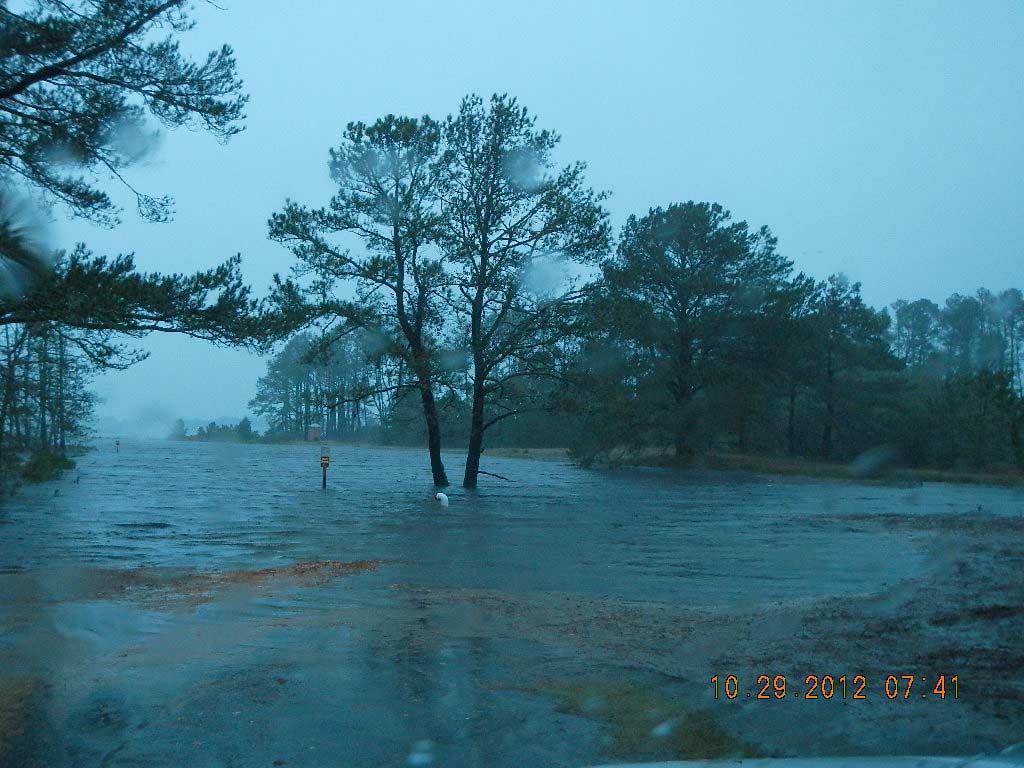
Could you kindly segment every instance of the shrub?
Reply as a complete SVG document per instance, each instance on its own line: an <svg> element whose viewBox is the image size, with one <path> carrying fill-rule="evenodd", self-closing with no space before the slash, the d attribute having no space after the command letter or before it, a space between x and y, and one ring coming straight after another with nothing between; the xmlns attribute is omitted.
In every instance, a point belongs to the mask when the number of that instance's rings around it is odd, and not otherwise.
<svg viewBox="0 0 1024 768"><path fill-rule="evenodd" d="M22 468L22 476L26 481L35 483L58 479L63 471L74 468L75 462L63 456L47 451L40 451L32 454L29 459Z"/></svg>

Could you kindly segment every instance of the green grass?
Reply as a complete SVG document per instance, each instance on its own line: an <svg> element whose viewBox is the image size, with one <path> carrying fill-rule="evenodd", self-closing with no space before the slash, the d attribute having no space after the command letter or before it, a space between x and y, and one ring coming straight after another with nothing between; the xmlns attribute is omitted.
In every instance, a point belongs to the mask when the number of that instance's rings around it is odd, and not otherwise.
<svg viewBox="0 0 1024 768"><path fill-rule="evenodd" d="M547 461L563 461L569 458L567 448L535 448L513 447L494 447L485 449L483 456L487 457L522 458Z"/></svg>
<svg viewBox="0 0 1024 768"><path fill-rule="evenodd" d="M639 449L621 447L611 450L593 462L598 464L634 466L651 466L675 468L694 468L746 472L751 474L844 480L867 484L897 485L936 482L1011 486L1024 485L1024 472L1005 468L1000 471L975 471L927 468L890 467L870 476L856 475L846 463L826 462L769 455L713 451L684 460L678 459L669 447L650 447Z"/></svg>
<svg viewBox="0 0 1024 768"><path fill-rule="evenodd" d="M923 468L890 468L872 477L859 477L853 474L847 464L811 461L751 454L709 453L703 459L704 466L714 469L744 471L759 474L854 480L858 482L891 484L931 482L941 482L965 484L1015 485L1024 483L1024 475L1018 472L976 472Z"/></svg>

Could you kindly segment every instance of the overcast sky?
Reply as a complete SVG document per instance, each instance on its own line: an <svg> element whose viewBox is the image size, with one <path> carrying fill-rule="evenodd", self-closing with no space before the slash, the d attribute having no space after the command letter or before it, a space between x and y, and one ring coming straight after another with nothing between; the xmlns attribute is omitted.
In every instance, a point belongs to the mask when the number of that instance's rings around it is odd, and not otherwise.
<svg viewBox="0 0 1024 768"><path fill-rule="evenodd" d="M220 9L199 2L196 28L181 41L199 56L225 41L234 47L250 99L245 132L223 146L208 135L181 130L165 134L156 155L128 177L148 193L174 195L177 215L169 224L141 222L129 204L122 225L112 231L62 219L56 227L62 246L83 240L99 253L133 252L145 270L186 271L204 268L240 251L247 277L262 292L273 273L288 271L290 254L266 239L266 218L289 197L319 206L332 193L325 160L348 120L372 120L387 113L445 116L466 93L510 92L539 117L539 125L562 133L562 159L587 161L592 185L612 192L608 205L617 228L629 214L688 199L718 201L753 225L769 224L798 268L820 277L839 270L862 282L867 301L879 306L905 296L940 300L953 291L1024 286L1022 220L1024 165L1024 2L643 2L363 2L219 0ZM175 417L206 419L243 416L266 361L185 338L162 336L142 343L152 353L147 362L97 380L100 419L147 420L162 430Z"/></svg>

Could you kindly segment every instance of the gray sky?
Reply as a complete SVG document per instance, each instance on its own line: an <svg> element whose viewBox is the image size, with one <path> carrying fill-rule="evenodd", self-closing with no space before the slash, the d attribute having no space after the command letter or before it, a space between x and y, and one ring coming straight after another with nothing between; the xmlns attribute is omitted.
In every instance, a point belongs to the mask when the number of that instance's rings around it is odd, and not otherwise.
<svg viewBox="0 0 1024 768"><path fill-rule="evenodd" d="M688 199L719 201L753 225L769 224L798 268L820 277L838 270L863 283L866 300L878 306L902 297L945 298L950 292L1023 287L1021 226L1024 166L1024 2L503 2L350 3L303 0L280 2L221 0L222 11L200 2L197 27L182 43L200 55L223 42L233 45L250 98L246 131L224 146L203 133L167 132L155 157L128 175L144 191L176 197L175 221L156 225L139 221L126 197L125 223L113 231L61 219L56 232L62 246L83 239L98 253L134 252L145 270L186 271L203 268L241 251L246 275L261 292L275 271L287 272L291 256L266 238L266 218L288 198L319 205L332 193L325 162L345 123L393 113L444 117L466 93L510 92L563 137L562 157L587 161L592 186L613 192L608 205L617 228L629 213ZM97 382L101 419L149 420L162 431L173 418L241 417L266 361L185 338L163 336L142 342L152 357L129 371L106 375Z"/></svg>

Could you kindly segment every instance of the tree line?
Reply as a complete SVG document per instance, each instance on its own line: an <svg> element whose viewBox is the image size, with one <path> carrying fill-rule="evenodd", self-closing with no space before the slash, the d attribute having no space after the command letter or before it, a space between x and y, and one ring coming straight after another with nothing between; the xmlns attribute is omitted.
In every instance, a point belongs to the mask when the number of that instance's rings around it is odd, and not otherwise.
<svg viewBox="0 0 1024 768"><path fill-rule="evenodd" d="M14 6L0 1L0 382L0 471L9 472L26 453L63 455L69 444L85 435L93 399L86 388L90 376L98 370L123 368L145 357L129 341L152 332L181 333L223 344L257 347L287 334L295 326L266 300L256 300L242 279L237 255L209 270L191 274L146 274L136 269L133 255L97 256L83 243L69 250L53 250L46 238L46 221L53 206L104 226L116 226L122 213L103 186L111 182L130 192L143 219L162 222L171 216L172 200L136 189L128 175L133 164L150 151L159 127L199 129L225 141L241 130L246 97L236 73L233 51L225 45L197 62L181 52L178 37L194 25L185 0L136 0L132 2L31 0Z"/></svg>
<svg viewBox="0 0 1024 768"><path fill-rule="evenodd" d="M253 428L251 421L248 417L244 417L236 424L218 424L213 420L206 425L198 427L193 435L189 435L187 427L183 419L177 419L172 428L170 437L174 440L189 441L236 442L248 443L260 440L260 434Z"/></svg>
<svg viewBox="0 0 1024 768"><path fill-rule="evenodd" d="M392 363L382 355L374 355L372 345L365 334L346 335L326 345L312 334L304 331L291 338L269 363L266 375L258 379L256 395L250 403L253 412L264 417L268 424L268 435L303 439L312 425L320 426L322 437L332 440L354 439L366 435L371 415L386 419L393 398L383 383L389 379L389 373L383 369Z"/></svg>
<svg viewBox="0 0 1024 768"><path fill-rule="evenodd" d="M285 432L362 402L385 437L425 438L435 485L449 483L440 448L445 441L467 449L463 486L477 485L485 434L501 442L566 445L584 462L664 448L682 461L716 448L834 461L884 446L914 466L1024 467L1020 343L1024 309L1019 290L950 297L942 308L926 300L898 302L888 311L866 305L859 284L838 273L820 281L794 269L768 227L753 228L717 203L686 201L628 218L614 244L601 194L586 186L584 163L556 164L557 133L542 129L514 98L498 94L487 101L471 95L446 120L385 116L371 124L350 123L328 158L336 193L318 208L291 201L269 219L269 235L296 256L290 300L320 333L301 336L271 361L252 406ZM323 356L339 355L350 378L332 385ZM417 398L421 430L402 429Z"/></svg>
<svg viewBox="0 0 1024 768"><path fill-rule="evenodd" d="M143 357L130 341L151 332L171 332L261 350L289 338L261 381L252 408L268 420L271 433L300 433L316 419L331 437L357 437L375 429L387 439L425 441L435 484L448 484L441 445L466 447L463 486L476 487L485 442L569 446L583 462L626 451L668 449L681 461L716 447L844 461L871 447L890 445L914 465L990 467L1021 464L1020 291L951 296L943 306L915 299L881 312L864 304L858 284L838 274L820 282L796 271L767 227L751 228L717 203L677 202L630 218L614 238L602 193L587 185L585 164L559 162L559 134L545 129L513 97L468 97L445 119L389 116L348 125L328 159L336 193L312 205L290 200L269 218L269 236L294 254L290 277L275 279L270 297L256 300L241 276L239 256L195 274L153 274L136 270L133 255L96 255L84 245L56 252L46 244L42 212L52 204L105 226L116 226L122 213L104 188L109 182L131 192L143 219L168 219L173 201L135 188L130 167L149 151L157 128L188 127L226 140L242 129L246 99L229 45L196 60L182 53L178 39L194 25L185 0L114 2L30 0L14 7L0 1L0 456L4 467L27 451L62 451L85 431L92 400L85 386L92 371L129 366Z"/></svg>

